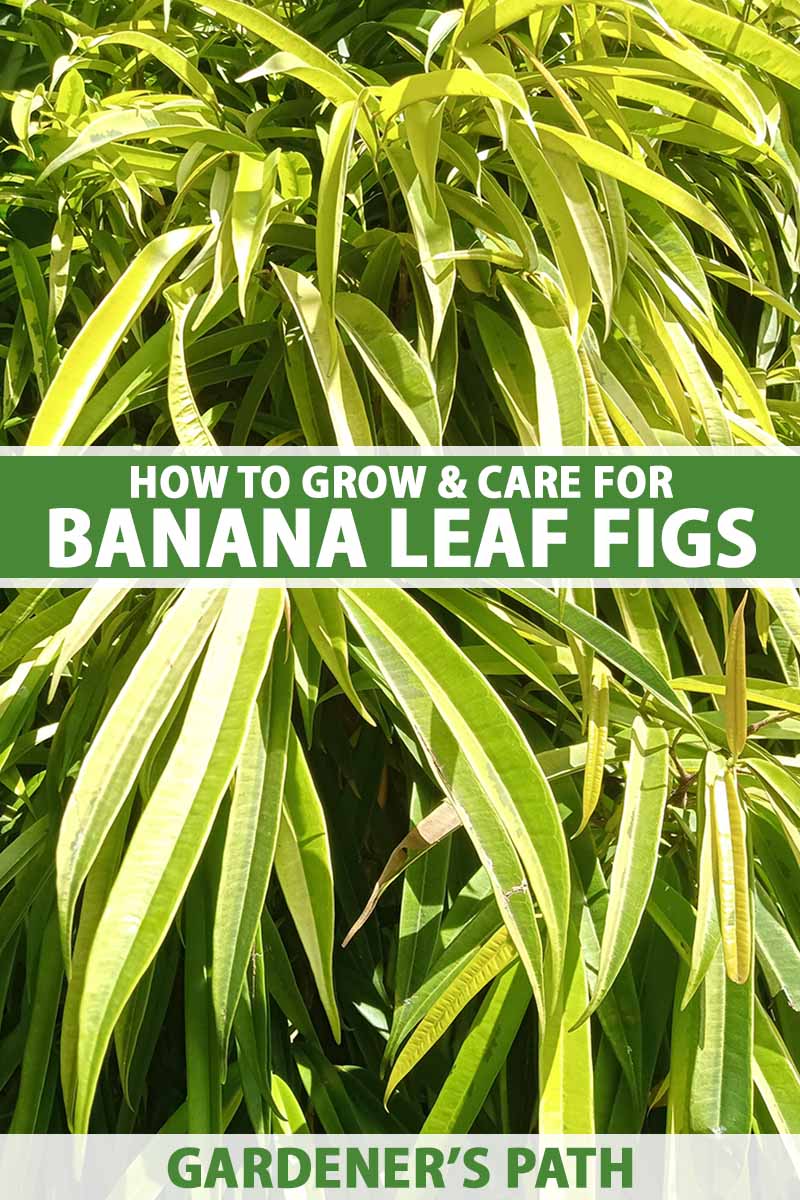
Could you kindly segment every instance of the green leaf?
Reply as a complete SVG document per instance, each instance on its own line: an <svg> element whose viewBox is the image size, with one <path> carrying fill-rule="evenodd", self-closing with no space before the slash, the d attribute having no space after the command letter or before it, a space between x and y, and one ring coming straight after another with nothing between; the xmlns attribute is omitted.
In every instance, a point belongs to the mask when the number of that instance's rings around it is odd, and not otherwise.
<svg viewBox="0 0 800 1200"><path fill-rule="evenodd" d="M172 270L205 231L203 226L195 226L164 233L145 246L89 318L67 351L35 417L28 440L30 446L56 446L64 444L72 426L130 327Z"/></svg>
<svg viewBox="0 0 800 1200"><path fill-rule="evenodd" d="M34 370L41 394L47 393L58 364L58 350L53 327L50 319L48 294L37 258L24 243L14 240L8 244L8 254L17 288L32 353Z"/></svg>
<svg viewBox="0 0 800 1200"><path fill-rule="evenodd" d="M80 604L85 594L78 591L70 594L44 608L25 621L20 623L4 637L0 643L0 671L4 672L24 659L37 648L50 648L55 652L61 643L64 631Z"/></svg>
<svg viewBox="0 0 800 1200"><path fill-rule="evenodd" d="M303 623L322 660L326 664L344 693L358 713L369 724L374 723L353 686L349 668L347 636L343 610L336 588L295 588L292 592L292 603L299 612Z"/></svg>
<svg viewBox="0 0 800 1200"><path fill-rule="evenodd" d="M349 336L368 370L419 445L424 446L439 446L442 438L442 422L433 378L430 369L382 311L366 297L353 293L340 293L336 299L336 314L338 322Z"/></svg>
<svg viewBox="0 0 800 1200"><path fill-rule="evenodd" d="M615 1055L634 1104L641 1107L644 1070L644 1049L641 1029L643 1016L632 964L630 958L623 965L612 987L599 1007L597 1015L605 1040ZM570 846L583 895L583 904L580 916L580 941L589 990L599 968L602 936L607 917L609 900L608 888L591 834L587 831L573 839ZM579 886L576 878L573 887Z"/></svg>
<svg viewBox="0 0 800 1200"><path fill-rule="evenodd" d="M58 897L63 949L69 963L73 917L80 889L131 790L153 741L176 701L213 628L224 602L220 590L189 589L172 607L112 705L84 759L61 822L56 857Z"/></svg>
<svg viewBox="0 0 800 1200"><path fill-rule="evenodd" d="M726 681L724 705L727 741L732 757L737 758L746 744L748 721L747 715L744 611L747 600L746 594L734 614L728 633L728 640L726 660Z"/></svg>
<svg viewBox="0 0 800 1200"><path fill-rule="evenodd" d="M596 663L592 672L591 685L587 716L588 722L587 746L582 797L582 814L578 834L584 830L595 810L601 794L604 778L605 760L608 743L609 695L609 672L602 664Z"/></svg>
<svg viewBox="0 0 800 1200"><path fill-rule="evenodd" d="M669 661L667 651L656 614L650 589L644 588L614 588L614 595L621 613L626 631L631 642L652 665L666 678L670 673Z"/></svg>
<svg viewBox="0 0 800 1200"><path fill-rule="evenodd" d="M702 834L698 834L699 841L698 858L697 911L689 974L680 1008L685 1008L705 977L717 952L720 942L720 930L717 912L716 888L714 878L714 839L712 818L713 790L720 768L718 756L710 752L706 757L703 773L702 804L698 794L698 825L702 816Z"/></svg>
<svg viewBox="0 0 800 1200"><path fill-rule="evenodd" d="M92 114L66 149L49 161L40 176L39 182L44 182L55 173L78 159L125 139L149 139L156 136L167 142L182 135L198 135L207 141L218 140L234 149L249 144L234 135L220 135L198 109L197 101L183 98L178 106L167 103L164 107L140 108L128 110L115 108L110 111L100 111Z"/></svg>
<svg viewBox="0 0 800 1200"><path fill-rule="evenodd" d="M185 351L185 335L187 325L196 297L192 289L183 285L175 285L165 292L172 320L168 381L168 404L173 426L180 446L212 448L216 443L197 405L189 377Z"/></svg>
<svg viewBox="0 0 800 1200"><path fill-rule="evenodd" d="M129 593L130 588L97 584L84 597L64 633L58 657L53 670L48 698L52 702L61 678L68 664L83 648L96 631ZM4 647L4 642L0 647L0 653Z"/></svg>
<svg viewBox="0 0 800 1200"><path fill-rule="evenodd" d="M629 952L645 910L655 874L667 795L668 777L668 740L664 728L648 725L640 716L633 723L630 757L627 764L625 790L618 846L614 859L609 887L610 897L603 935L599 968L590 1004L583 1014L583 1020L596 1010L609 990Z"/></svg>
<svg viewBox="0 0 800 1200"><path fill-rule="evenodd" d="M741 984L747 981L751 973L753 948L753 926L746 816L740 796L735 773L730 769L721 770L721 764L715 773L711 787L711 814L714 842L715 885L725 966L728 976L733 982Z"/></svg>
<svg viewBox="0 0 800 1200"><path fill-rule="evenodd" d="M347 174L358 110L355 102L349 101L337 107L332 118L326 145L318 196L316 235L316 252L319 289L325 309L333 315L337 287L338 265Z"/></svg>
<svg viewBox="0 0 800 1200"><path fill-rule="evenodd" d="M380 103L381 112L385 118L389 119L410 105L426 101L437 101L451 96L476 97L500 101L515 107L522 115L527 115L528 110L523 89L513 78L498 74L489 74L463 68L446 70L434 70L402 79L383 93Z"/></svg>
<svg viewBox="0 0 800 1200"><path fill-rule="evenodd" d="M0 888L5 888L31 861L37 857L48 832L49 821L45 816L31 823L9 843L0 853Z"/></svg>
<svg viewBox="0 0 800 1200"><path fill-rule="evenodd" d="M769 680L746 678L745 695L747 700L758 706L781 709L791 713L800 713L800 688L789 686ZM692 676L676 678L671 681L673 686L680 690L718 696L725 696L726 682L724 678L717 676Z"/></svg>
<svg viewBox="0 0 800 1200"><path fill-rule="evenodd" d="M773 997L782 991L792 1011L800 1011L800 953L778 911L768 896L761 888L757 888L755 894L755 920L756 942L758 960L766 978L769 994Z"/></svg>
<svg viewBox="0 0 800 1200"><path fill-rule="evenodd" d="M455 288L456 272L454 263L450 260L455 248L449 214L438 190L432 200L427 197L422 178L417 172L410 150L394 145L387 153L405 202L415 241L424 283L430 303L433 317L430 344L431 357L436 353Z"/></svg>
<svg viewBox="0 0 800 1200"><path fill-rule="evenodd" d="M489 645L496 649L518 670L527 675L551 694L572 713L577 715L571 702L564 693L547 664L530 643L517 633L506 612L486 599L460 589L437 589L425 588L426 593L451 612L472 629Z"/></svg>
<svg viewBox="0 0 800 1200"><path fill-rule="evenodd" d="M279 590L233 589L228 593L199 672L196 687L177 740L148 805L137 824L101 918L89 956L80 1011L78 1046L78 1073L74 1127L77 1132L87 1128L99 1072L114 1025L138 982L161 944L188 885L237 762L283 612L283 596Z"/></svg>
<svg viewBox="0 0 800 1200"><path fill-rule="evenodd" d="M530 356L526 344L496 311L483 304L475 304L474 310L478 332L495 382L508 407L520 444L524 446L538 445L537 415L535 409L535 397L529 384Z"/></svg>
<svg viewBox="0 0 800 1200"><path fill-rule="evenodd" d="M281 150L275 149L264 159L245 154L239 155L231 205L231 236L233 251L238 273L238 298L241 314L246 317L246 299L248 287L269 223L273 202L273 194Z"/></svg>
<svg viewBox="0 0 800 1200"><path fill-rule="evenodd" d="M215 1036L215 1025L210 992L210 952L216 860L214 837L209 849L193 875L187 890L183 925L185 950L183 978L184 1035L186 1068L186 1120L188 1133L201 1133L206 1129L218 1129L222 1126L221 1060Z"/></svg>
<svg viewBox="0 0 800 1200"><path fill-rule="evenodd" d="M547 447L584 446L588 444L588 401L584 376L569 332L550 301L534 287L516 276L500 274L500 282L518 317L531 357L535 379L539 437L542 445Z"/></svg>
<svg viewBox="0 0 800 1200"><path fill-rule="evenodd" d="M699 1033L692 1075L689 1108L691 1131L697 1133L749 1134L752 1120L752 1104L753 984L737 984L727 978L722 948L718 948L703 982Z"/></svg>
<svg viewBox="0 0 800 1200"><path fill-rule="evenodd" d="M454 980L430 1008L426 1015L414 1031L395 1062L386 1085L385 1103L405 1077L442 1036L469 1001L517 957L515 948L507 930L504 926L482 946L463 972Z"/></svg>
<svg viewBox="0 0 800 1200"><path fill-rule="evenodd" d="M212 996L220 1046L226 1046L260 921L276 849L287 767L293 673L286 638L278 635L267 676L251 717L236 770L221 865L219 889L213 929Z"/></svg>
<svg viewBox="0 0 800 1200"><path fill-rule="evenodd" d="M693 221L716 237L738 255L739 247L732 233L719 215L690 192L627 155L595 139L549 126L539 125L539 132L544 146L560 147L576 156L583 164L607 175L645 194Z"/></svg>
<svg viewBox="0 0 800 1200"><path fill-rule="evenodd" d="M477 898L467 889L455 902L442 921L441 932L444 948L434 960L425 978L413 994L402 1001L396 1008L386 1048L386 1060L391 1061L402 1043L430 1010L434 1004L449 988L485 943L495 935L503 925L497 907L491 899Z"/></svg>
<svg viewBox="0 0 800 1200"><path fill-rule="evenodd" d="M12 1134L29 1134L39 1132L47 1119L42 1112L52 1043L55 1036L58 1011L63 982L63 963L60 950L57 914L53 908L48 919L38 952L34 991L25 1042L17 1099L9 1129Z"/></svg>
<svg viewBox="0 0 800 1200"><path fill-rule="evenodd" d="M325 395L337 443L342 448L372 444L372 434L358 385L332 317L323 304L321 295L308 278L290 269L274 265L273 269L295 312Z"/></svg>
<svg viewBox="0 0 800 1200"><path fill-rule="evenodd" d="M541 588L509 590L509 594L516 597L529 607L563 627L585 642L604 658L641 684L684 721L691 722L672 687L656 668L618 632L592 614Z"/></svg>
<svg viewBox="0 0 800 1200"><path fill-rule="evenodd" d="M800 1117L800 1074L780 1035L759 1001L755 1001L755 1020L753 1080L780 1134L791 1134L797 1128Z"/></svg>
<svg viewBox="0 0 800 1200"><path fill-rule="evenodd" d="M181 51L159 38L138 30L120 30L93 38L89 44L90 50L104 46L115 45L132 46L156 58L167 67L193 92L213 109L217 108L217 98L213 87L202 71L195 67Z"/></svg>
<svg viewBox="0 0 800 1200"><path fill-rule="evenodd" d="M491 985L470 1029L460 1047L453 1066L426 1119L422 1131L427 1134L469 1134L488 1094L508 1056L531 999L531 988L522 964L516 962L507 967Z"/></svg>
<svg viewBox="0 0 800 1200"><path fill-rule="evenodd" d="M347 98L354 98L360 88L343 67L311 43L266 13L238 0L204 0L204 7L251 32L259 38L278 49L294 56L313 69L329 88L328 98L338 103Z"/></svg>
<svg viewBox="0 0 800 1200"><path fill-rule="evenodd" d="M579 936L575 924L571 922L561 991L554 1016L544 1029L539 1052L539 1093L538 1130L541 1135L589 1134L594 1132L593 1069L591 1028L589 1021L578 1024L588 1002L588 986Z"/></svg>
<svg viewBox="0 0 800 1200"><path fill-rule="evenodd" d="M697 38L733 57L749 62L766 72L796 87L800 71L800 52L792 45L780 40L755 24L747 22L716 8L690 0L677 0L675 7L669 10L670 23L692 37Z"/></svg>
<svg viewBox="0 0 800 1200"><path fill-rule="evenodd" d="M275 853L275 866L279 882L311 967L320 997L335 1039L340 1040L341 1028L332 975L334 929L333 879L328 835L324 812L297 735L291 730L289 736L287 765L281 818Z"/></svg>
<svg viewBox="0 0 800 1200"><path fill-rule="evenodd" d="M552 980L561 976L569 905L569 880L565 840L555 803L545 778L511 716L481 675L443 634L433 620L404 593L393 590L360 589L343 592L349 618L360 633L407 716L491 878L497 901L528 974L542 1014L545 1010L541 968L541 949L531 902L531 890L539 904L549 936L548 951Z"/></svg>
<svg viewBox="0 0 800 1200"><path fill-rule="evenodd" d="M588 318L592 299L592 282L589 261L575 222L556 173L543 150L540 140L528 127L512 121L507 132L509 149L544 227L560 271L570 310L570 332L576 344L581 340ZM553 318L542 316L546 329L553 324ZM581 381L578 398L584 389ZM585 436L577 444L585 444ZM530 290L522 284L526 293Z"/></svg>

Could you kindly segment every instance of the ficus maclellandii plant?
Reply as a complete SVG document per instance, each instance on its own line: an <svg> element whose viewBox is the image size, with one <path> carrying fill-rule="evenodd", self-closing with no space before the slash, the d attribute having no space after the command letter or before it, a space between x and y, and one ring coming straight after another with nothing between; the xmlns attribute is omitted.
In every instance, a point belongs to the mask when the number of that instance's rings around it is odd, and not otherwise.
<svg viewBox="0 0 800 1200"><path fill-rule="evenodd" d="M800 599L794 588L489 590L7 588L0 618L0 1120L11 1131L593 1132L800 1132ZM0 5L0 313L3 383L0 435L7 446L122 445L766 446L798 442L800 61L797 0L581 4L515 0L404 8L389 0L202 0L4 0Z"/></svg>

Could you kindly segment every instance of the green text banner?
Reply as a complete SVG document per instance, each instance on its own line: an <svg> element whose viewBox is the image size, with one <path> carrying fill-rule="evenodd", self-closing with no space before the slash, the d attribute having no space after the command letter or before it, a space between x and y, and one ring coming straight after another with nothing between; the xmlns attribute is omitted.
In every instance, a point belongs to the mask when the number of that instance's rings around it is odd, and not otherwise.
<svg viewBox="0 0 800 1200"><path fill-rule="evenodd" d="M284 580L301 585L327 581L384 584L438 583L453 586L498 582L724 582L800 579L799 493L800 456L788 451L537 452L469 450L340 452L323 450L122 451L3 452L0 456L0 498L6 518L0 536L0 578L6 582L134 580L156 584L196 580L240 581Z"/></svg>

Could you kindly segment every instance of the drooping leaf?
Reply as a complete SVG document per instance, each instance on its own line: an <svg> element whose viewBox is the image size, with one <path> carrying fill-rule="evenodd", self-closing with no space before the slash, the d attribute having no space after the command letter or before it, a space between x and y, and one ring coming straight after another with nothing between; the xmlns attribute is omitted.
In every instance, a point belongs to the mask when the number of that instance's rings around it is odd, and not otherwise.
<svg viewBox="0 0 800 1200"><path fill-rule="evenodd" d="M565 842L555 803L545 779L512 719L483 679L414 602L399 591L359 589L344 593L348 616L364 638L415 729L492 880L497 900L521 958L526 964L538 1002L542 1005L541 945L532 912L530 889L538 900L550 938L548 949L553 979L561 976L569 899L569 883Z"/></svg>
<svg viewBox="0 0 800 1200"><path fill-rule="evenodd" d="M65 354L33 422L28 440L30 446L64 445L71 428L104 372L112 356L130 327L163 281L205 231L202 225L168 232L155 239L141 251L85 324Z"/></svg>
<svg viewBox="0 0 800 1200"><path fill-rule="evenodd" d="M275 850L275 867L279 881L308 958L335 1040L340 1038L340 1023L332 976L333 930L334 919L332 867L324 814L299 741L294 731L290 729L282 811Z"/></svg>
<svg viewBox="0 0 800 1200"><path fill-rule="evenodd" d="M130 994L162 942L191 877L232 774L245 737L253 705L267 667L284 606L280 590L232 590L226 598L198 676L195 704L190 704L180 734L151 799L137 825L98 926L87 964L78 1033L78 1071L74 1126L77 1131L87 1127L99 1071L114 1026Z"/></svg>
<svg viewBox="0 0 800 1200"><path fill-rule="evenodd" d="M609 888L610 895L602 941L600 962L590 1004L583 1015L583 1019L596 1010L611 986L629 950L645 910L655 874L668 787L668 739L663 728L648 725L643 718L637 717L633 725L630 756L627 767L624 802L620 828L619 845L613 864Z"/></svg>

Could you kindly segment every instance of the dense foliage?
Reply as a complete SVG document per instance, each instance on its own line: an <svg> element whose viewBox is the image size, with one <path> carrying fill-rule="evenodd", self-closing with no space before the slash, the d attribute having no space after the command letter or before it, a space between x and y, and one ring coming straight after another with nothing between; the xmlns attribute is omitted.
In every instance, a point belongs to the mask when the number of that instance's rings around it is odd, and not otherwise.
<svg viewBox="0 0 800 1200"><path fill-rule="evenodd" d="M733 596L723 590L469 591L185 590L8 591L0 632L0 1120L14 1130L611 1131L800 1131L800 597L784 586ZM800 61L797 2L542 4L540 0L472 0L463 8L399 8L390 0L247 4L234 0L4 0L0 7L0 345L5 361L0 431L4 444L271 444L766 445L797 441Z"/></svg>

